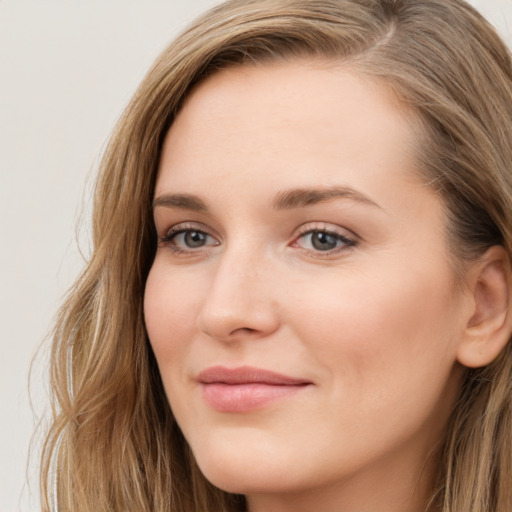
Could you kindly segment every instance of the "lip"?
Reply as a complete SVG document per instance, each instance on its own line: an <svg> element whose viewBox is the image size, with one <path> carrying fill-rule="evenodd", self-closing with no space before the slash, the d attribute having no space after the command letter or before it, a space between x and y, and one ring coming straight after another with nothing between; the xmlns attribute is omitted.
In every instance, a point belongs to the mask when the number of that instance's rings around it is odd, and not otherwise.
<svg viewBox="0 0 512 512"><path fill-rule="evenodd" d="M228 368L220 366L216 366L205 369L197 377L197 381L201 384L204 399L211 408L220 412L246 412L260 409L272 402L293 396L308 387L312 382L304 379L296 378L263 369L246 366L234 368Z"/></svg>

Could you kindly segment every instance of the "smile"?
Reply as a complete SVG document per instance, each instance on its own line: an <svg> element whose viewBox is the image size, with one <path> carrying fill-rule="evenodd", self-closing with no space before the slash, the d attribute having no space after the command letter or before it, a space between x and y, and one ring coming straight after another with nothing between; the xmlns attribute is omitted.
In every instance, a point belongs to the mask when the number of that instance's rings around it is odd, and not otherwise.
<svg viewBox="0 0 512 512"><path fill-rule="evenodd" d="M259 409L274 401L292 396L309 386L312 382L283 375L266 370L250 367L241 367L232 369L216 366L207 369L199 374L197 380L201 385L204 399L209 406L218 412L247 412Z"/></svg>

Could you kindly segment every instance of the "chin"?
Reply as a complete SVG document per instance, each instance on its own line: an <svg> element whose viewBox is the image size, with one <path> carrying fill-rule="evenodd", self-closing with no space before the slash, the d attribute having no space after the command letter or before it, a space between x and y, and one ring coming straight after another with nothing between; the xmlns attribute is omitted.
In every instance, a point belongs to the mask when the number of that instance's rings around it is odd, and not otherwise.
<svg viewBox="0 0 512 512"><path fill-rule="evenodd" d="M289 480L289 470L284 469L276 457L272 457L256 448L252 451L244 450L233 450L229 453L223 453L218 448L208 450L207 454L203 453L193 454L201 471L207 480L215 486L224 491L236 494L255 494L291 490L294 486Z"/></svg>
<svg viewBox="0 0 512 512"><path fill-rule="evenodd" d="M290 492L294 490L294 486L289 486L284 483L276 476L256 474L246 468L242 473L240 472L225 470L215 471L203 471L201 467L201 470L206 479L216 487L228 493L247 495L285 493Z"/></svg>

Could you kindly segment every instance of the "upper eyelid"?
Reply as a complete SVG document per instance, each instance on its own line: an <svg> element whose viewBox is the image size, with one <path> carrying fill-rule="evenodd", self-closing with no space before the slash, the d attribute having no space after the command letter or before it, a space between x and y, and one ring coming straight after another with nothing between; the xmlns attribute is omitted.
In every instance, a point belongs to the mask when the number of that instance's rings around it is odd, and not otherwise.
<svg viewBox="0 0 512 512"><path fill-rule="evenodd" d="M296 230L295 239L299 237L306 234L317 231L331 233L344 237L348 239L354 239L359 238L355 233L347 228L334 224L323 222L313 222L311 223L306 223L302 225Z"/></svg>
<svg viewBox="0 0 512 512"><path fill-rule="evenodd" d="M218 238L218 234L213 230L207 226L200 222L194 222L187 221L174 224L164 230L163 231L163 237L184 231L192 230L199 231L203 232L215 238Z"/></svg>

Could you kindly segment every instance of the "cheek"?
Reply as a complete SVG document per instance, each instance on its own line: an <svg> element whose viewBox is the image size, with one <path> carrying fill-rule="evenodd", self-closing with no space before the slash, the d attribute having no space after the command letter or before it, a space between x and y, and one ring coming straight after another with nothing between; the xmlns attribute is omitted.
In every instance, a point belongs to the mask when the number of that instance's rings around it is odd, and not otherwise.
<svg viewBox="0 0 512 512"><path fill-rule="evenodd" d="M189 345L186 341L194 334L201 290L194 286L194 281L186 276L180 277L180 273L170 273L157 259L149 273L145 288L144 303L144 316L149 339L159 366L162 372L163 365L176 364L184 355Z"/></svg>
<svg viewBox="0 0 512 512"><path fill-rule="evenodd" d="M450 277L446 272L426 275L424 269L417 272L410 268L407 277L396 269L377 274L353 276L317 283L312 287L309 302L299 301L294 315L296 335L308 343L312 357L329 371L329 379L341 396L349 389L359 402L364 402L371 408L394 401L398 403L406 399L414 399L413 394L430 395L431 400L440 393L454 365L457 341L460 335L460 328L454 320L458 317L453 293L449 285ZM333 286L332 282L343 282L343 286Z"/></svg>

